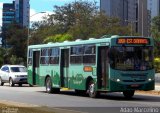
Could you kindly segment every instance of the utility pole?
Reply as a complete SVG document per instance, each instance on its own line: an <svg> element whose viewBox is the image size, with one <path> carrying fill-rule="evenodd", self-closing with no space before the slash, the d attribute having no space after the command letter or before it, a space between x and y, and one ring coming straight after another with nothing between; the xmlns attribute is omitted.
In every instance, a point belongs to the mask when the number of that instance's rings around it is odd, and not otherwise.
<svg viewBox="0 0 160 113"><path fill-rule="evenodd" d="M137 21L129 20L125 20L125 22L127 22L131 24L131 36L133 36L133 27L134 23L137 23L139 21L135 20Z"/></svg>

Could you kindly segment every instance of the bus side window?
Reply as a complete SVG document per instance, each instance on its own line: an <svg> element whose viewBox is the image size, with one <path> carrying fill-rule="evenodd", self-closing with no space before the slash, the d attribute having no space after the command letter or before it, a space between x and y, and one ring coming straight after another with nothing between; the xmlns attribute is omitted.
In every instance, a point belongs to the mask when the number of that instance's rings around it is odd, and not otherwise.
<svg viewBox="0 0 160 113"><path fill-rule="evenodd" d="M59 50L60 52L59 48L51 48L50 51L50 62L49 60L50 64L59 64Z"/></svg>
<svg viewBox="0 0 160 113"><path fill-rule="evenodd" d="M77 46L75 46L71 47L71 49L70 53L71 51L70 56L70 63L73 64L81 64L82 63L83 53L83 46L81 45Z"/></svg>
<svg viewBox="0 0 160 113"><path fill-rule="evenodd" d="M85 64L95 64L96 62L96 49L95 45L85 45L84 48L83 62Z"/></svg>
<svg viewBox="0 0 160 113"><path fill-rule="evenodd" d="M49 49L47 48L42 48L41 51L41 56L40 63L42 64L46 64L44 65L49 64Z"/></svg>

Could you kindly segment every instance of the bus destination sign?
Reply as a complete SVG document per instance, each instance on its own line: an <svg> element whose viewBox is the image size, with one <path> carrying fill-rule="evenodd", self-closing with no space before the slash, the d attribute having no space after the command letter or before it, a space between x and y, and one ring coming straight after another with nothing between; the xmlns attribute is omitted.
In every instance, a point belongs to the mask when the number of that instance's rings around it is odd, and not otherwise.
<svg viewBox="0 0 160 113"><path fill-rule="evenodd" d="M150 44L149 39L145 38L121 38L117 39L117 44L149 44L149 42Z"/></svg>

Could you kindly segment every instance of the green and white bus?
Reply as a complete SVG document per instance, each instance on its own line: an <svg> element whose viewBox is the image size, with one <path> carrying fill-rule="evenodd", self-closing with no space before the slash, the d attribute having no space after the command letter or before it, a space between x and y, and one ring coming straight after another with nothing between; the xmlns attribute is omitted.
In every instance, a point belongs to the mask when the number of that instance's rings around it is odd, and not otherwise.
<svg viewBox="0 0 160 113"><path fill-rule="evenodd" d="M155 73L153 65L153 50L154 44L153 39L148 37L128 36L117 36L119 35L108 36L106 35L99 39L92 38L85 40L78 39L75 41L65 41L61 43L52 43L36 45L32 45L28 46L28 55L27 59L28 67L28 83L32 85L45 86L48 93L55 93L59 92L61 88L73 89L77 92L84 92L88 94L92 98L97 96L101 92L123 92L124 97L131 98L134 94L135 90L154 90L155 85L155 81L154 77Z"/></svg>

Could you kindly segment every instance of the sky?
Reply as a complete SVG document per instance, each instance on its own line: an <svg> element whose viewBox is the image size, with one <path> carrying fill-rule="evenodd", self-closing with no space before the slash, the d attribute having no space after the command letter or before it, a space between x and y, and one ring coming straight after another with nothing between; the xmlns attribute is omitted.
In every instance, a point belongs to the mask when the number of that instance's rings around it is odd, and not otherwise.
<svg viewBox="0 0 160 113"><path fill-rule="evenodd" d="M75 1L79 1L77 0L30 0L30 17L31 15L30 19L31 22L38 21L42 20L42 17L46 15L54 13L53 12L53 6L56 5L61 6L67 3L73 2ZM13 0L0 0L0 27L2 23L2 13L3 3L12 3ZM47 12L42 14L39 14L41 13L35 15L34 14L39 12ZM93 0L85 0L88 1L95 1ZM99 0L95 0L97 1ZM33 15L35 16L31 16Z"/></svg>

